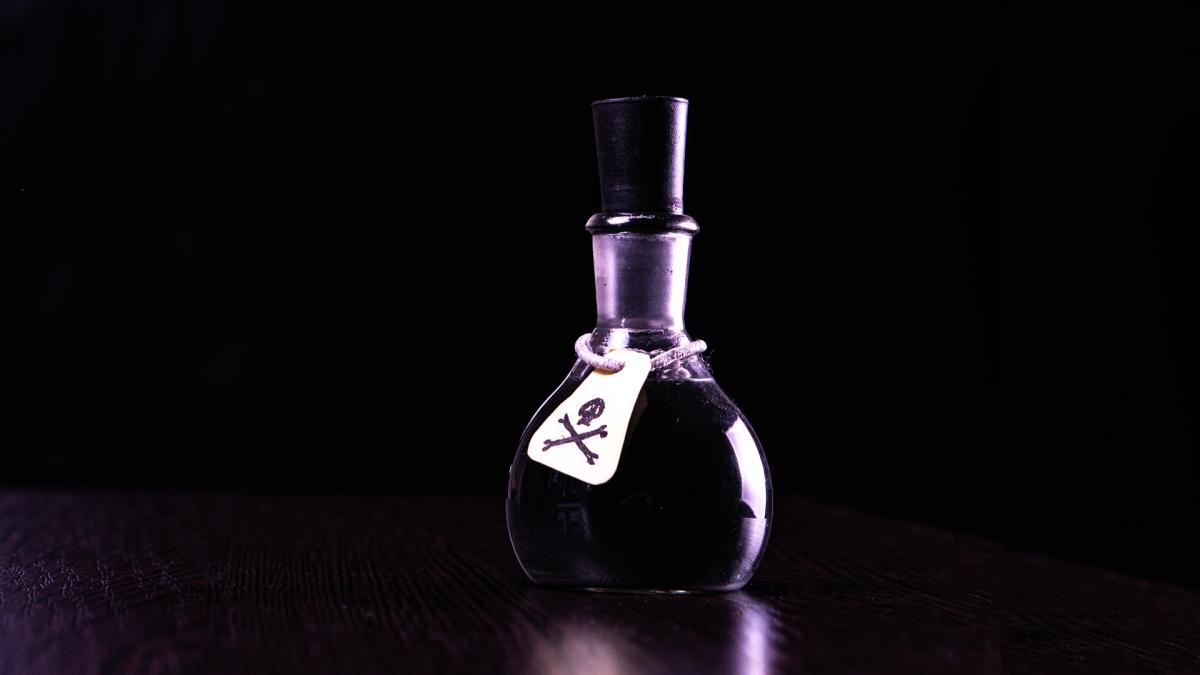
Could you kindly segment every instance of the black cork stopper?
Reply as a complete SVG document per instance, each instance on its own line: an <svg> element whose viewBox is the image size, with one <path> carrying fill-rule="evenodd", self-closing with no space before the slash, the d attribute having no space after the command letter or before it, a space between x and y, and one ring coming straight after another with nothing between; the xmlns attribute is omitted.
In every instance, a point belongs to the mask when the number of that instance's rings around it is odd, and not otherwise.
<svg viewBox="0 0 1200 675"><path fill-rule="evenodd" d="M680 97L645 96L600 100L592 104L600 178L602 211L608 213L662 213L681 214L683 210L683 183L688 101Z"/></svg>

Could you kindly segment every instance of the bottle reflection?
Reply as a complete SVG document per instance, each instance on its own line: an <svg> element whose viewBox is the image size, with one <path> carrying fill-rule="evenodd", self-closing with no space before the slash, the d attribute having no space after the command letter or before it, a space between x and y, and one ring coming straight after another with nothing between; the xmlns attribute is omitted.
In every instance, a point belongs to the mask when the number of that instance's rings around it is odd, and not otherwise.
<svg viewBox="0 0 1200 675"><path fill-rule="evenodd" d="M739 618L737 622L736 647L732 654L733 658L729 665L728 672L744 675L764 675L772 670L772 663L776 660L773 651L772 618L764 604L746 595L745 600L739 607Z"/></svg>
<svg viewBox="0 0 1200 675"><path fill-rule="evenodd" d="M538 675L581 673L600 675L640 672L687 672L712 670L740 675L762 675L779 669L776 646L782 638L768 607L761 601L743 592L729 594L650 599L619 595L595 597L585 604L572 605L569 613L559 616L546 625L528 654L528 663L518 665L517 670ZM680 611L686 611L705 632L690 639L662 641L661 636L669 633ZM641 629L648 624L669 630L654 630L654 638Z"/></svg>

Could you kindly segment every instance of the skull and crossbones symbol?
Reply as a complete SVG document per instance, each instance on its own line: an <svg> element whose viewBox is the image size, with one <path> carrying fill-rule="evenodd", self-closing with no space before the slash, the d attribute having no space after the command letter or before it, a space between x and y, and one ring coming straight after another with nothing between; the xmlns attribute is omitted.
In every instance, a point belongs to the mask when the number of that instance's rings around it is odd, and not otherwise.
<svg viewBox="0 0 1200 675"><path fill-rule="evenodd" d="M543 451L561 445L574 444L582 453L590 465L594 465L599 455L593 452L584 444L584 440L594 437L605 438L608 434L606 425L601 425L595 429L585 431L581 433L576 431L569 418L569 412L557 421L565 428L569 435L565 438L544 441ZM603 414L605 406L603 399L595 398L583 404L578 411L578 424L586 427Z"/></svg>

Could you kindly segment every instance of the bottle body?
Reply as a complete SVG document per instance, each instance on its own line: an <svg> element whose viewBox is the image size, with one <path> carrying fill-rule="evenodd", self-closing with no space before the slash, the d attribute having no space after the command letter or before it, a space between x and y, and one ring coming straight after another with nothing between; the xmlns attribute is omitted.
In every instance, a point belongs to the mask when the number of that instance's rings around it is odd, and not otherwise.
<svg viewBox="0 0 1200 675"><path fill-rule="evenodd" d="M515 553L528 576L539 584L602 590L657 592L738 590L750 579L760 560L769 534L772 500L769 472L761 445L742 413L716 383L701 357L694 356L651 373L639 395L615 474L605 483L593 486L528 459L525 452L531 435L562 400L572 393L591 369L580 361L535 415L524 432L510 474L507 502L508 526ZM653 353L688 341L682 330L598 329L593 335L593 350L601 353L608 347L629 347Z"/></svg>

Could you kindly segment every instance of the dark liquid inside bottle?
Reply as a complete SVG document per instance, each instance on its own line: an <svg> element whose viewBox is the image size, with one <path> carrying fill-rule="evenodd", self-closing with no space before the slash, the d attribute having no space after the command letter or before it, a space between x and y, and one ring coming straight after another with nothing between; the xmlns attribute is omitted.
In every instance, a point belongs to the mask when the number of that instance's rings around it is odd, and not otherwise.
<svg viewBox="0 0 1200 675"><path fill-rule="evenodd" d="M611 590L669 591L732 591L744 585L756 569L768 536L771 504L770 482L760 444L742 414L711 377L679 379L652 372L635 408L615 475L602 485L591 485L532 461L525 455L530 435L553 409L575 389L590 369L580 363L525 429L511 473L507 505L508 523L514 549L528 576L540 584ZM707 373L702 363L691 369Z"/></svg>

